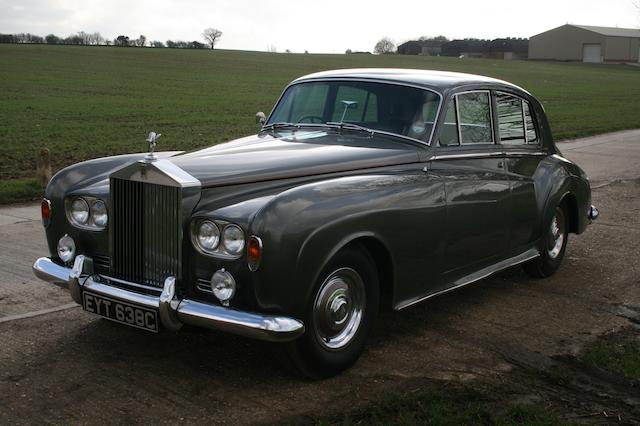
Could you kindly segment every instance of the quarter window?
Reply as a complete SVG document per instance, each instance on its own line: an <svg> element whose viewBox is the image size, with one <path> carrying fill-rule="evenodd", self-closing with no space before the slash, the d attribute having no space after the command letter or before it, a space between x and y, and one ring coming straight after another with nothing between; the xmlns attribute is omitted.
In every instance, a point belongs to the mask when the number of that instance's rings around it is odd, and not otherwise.
<svg viewBox="0 0 640 426"><path fill-rule="evenodd" d="M505 145L514 145L537 144L538 139L529 103L521 98L511 95L503 93L496 93L496 100L498 119L498 128L501 143Z"/></svg>
<svg viewBox="0 0 640 426"><path fill-rule="evenodd" d="M507 145L517 145L525 143L525 134L523 108L523 102L521 98L501 93L497 93L496 98L498 121L498 126L501 143Z"/></svg>
<svg viewBox="0 0 640 426"><path fill-rule="evenodd" d="M524 112L525 120L526 132L527 144L538 144L538 137L532 115L530 106L527 101L523 101Z"/></svg>
<svg viewBox="0 0 640 426"><path fill-rule="evenodd" d="M492 132L490 99L489 92L469 92L456 95L457 102L458 118L460 133L461 144L484 144L493 143Z"/></svg>

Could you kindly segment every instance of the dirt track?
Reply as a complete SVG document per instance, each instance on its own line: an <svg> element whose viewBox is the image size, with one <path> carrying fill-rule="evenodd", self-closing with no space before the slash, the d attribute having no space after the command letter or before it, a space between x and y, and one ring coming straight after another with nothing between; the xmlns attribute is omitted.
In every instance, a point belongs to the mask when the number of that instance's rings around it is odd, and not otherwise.
<svg viewBox="0 0 640 426"><path fill-rule="evenodd" d="M382 313L367 352L353 369L336 378L314 383L293 378L279 366L269 345L218 333L190 329L177 334L156 336L103 321L74 308L23 319L0 322L0 423L174 423L179 421L232 423L298 421L363 406L381 394L430 378L451 381L496 380L519 390L519 398L557 398L572 413L609 409L621 413L624 419L640 419L640 396L615 383L584 374L573 358L585 344L606 333L629 326L640 318L640 180L627 179L610 183L598 178L592 200L601 208L601 218L582 236L571 236L564 265L554 278L533 281L517 268L404 311ZM1 226L3 274L22 288L0 285L0 316L28 313L24 288L36 301L31 311L69 303L65 292L26 276L21 265L32 258L7 259L9 247L24 253L35 251L24 242L25 237L39 233L37 221ZM532 370L542 377L562 371L574 378L571 386L553 385L543 379L529 379ZM582 151L594 145L560 145L569 158L594 154ZM626 170L640 171L636 156L616 156L611 161L634 161ZM24 228L20 235L13 232L18 225ZM636 153L640 136L632 142Z"/></svg>

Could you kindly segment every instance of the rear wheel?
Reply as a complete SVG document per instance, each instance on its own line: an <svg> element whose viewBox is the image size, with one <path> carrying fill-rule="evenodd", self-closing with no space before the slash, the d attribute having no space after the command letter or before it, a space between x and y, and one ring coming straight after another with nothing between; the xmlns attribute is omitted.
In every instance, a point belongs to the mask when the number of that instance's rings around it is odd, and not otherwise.
<svg viewBox="0 0 640 426"><path fill-rule="evenodd" d="M343 249L337 253L322 272L306 308L305 319L306 331L304 335L286 346L288 357L297 372L307 377L316 379L332 376L348 368L355 363L363 350L377 315L379 300L379 286L375 264L365 249L356 246Z"/></svg>
<svg viewBox="0 0 640 426"><path fill-rule="evenodd" d="M542 278L548 277L554 274L559 268L562 262L568 240L568 218L564 204L560 204L556 209L545 234L541 240L539 248L540 256L522 266L526 272L533 277Z"/></svg>

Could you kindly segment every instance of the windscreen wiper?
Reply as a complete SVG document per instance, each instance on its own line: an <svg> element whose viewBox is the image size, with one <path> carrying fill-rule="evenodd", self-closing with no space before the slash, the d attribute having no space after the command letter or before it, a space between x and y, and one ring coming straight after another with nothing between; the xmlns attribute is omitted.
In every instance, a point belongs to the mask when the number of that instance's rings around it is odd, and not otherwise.
<svg viewBox="0 0 640 426"><path fill-rule="evenodd" d="M301 127L298 125L293 123L285 122L276 122L274 123L268 124L263 126L260 131L270 131L281 129L298 129Z"/></svg>
<svg viewBox="0 0 640 426"><path fill-rule="evenodd" d="M375 134L375 130L353 123L345 122L327 122L326 125L332 127L336 127L341 130L350 130L364 132L372 136Z"/></svg>

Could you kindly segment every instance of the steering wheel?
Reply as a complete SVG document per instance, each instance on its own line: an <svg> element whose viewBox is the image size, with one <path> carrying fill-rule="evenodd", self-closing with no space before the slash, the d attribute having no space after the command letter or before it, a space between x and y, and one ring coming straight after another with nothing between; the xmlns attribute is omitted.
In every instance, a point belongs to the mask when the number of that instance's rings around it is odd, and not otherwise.
<svg viewBox="0 0 640 426"><path fill-rule="evenodd" d="M324 122L323 118L319 116L311 115L307 115L302 117L298 120L298 123L301 123L305 121L303 120L309 120L309 123L320 124Z"/></svg>

